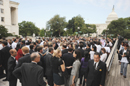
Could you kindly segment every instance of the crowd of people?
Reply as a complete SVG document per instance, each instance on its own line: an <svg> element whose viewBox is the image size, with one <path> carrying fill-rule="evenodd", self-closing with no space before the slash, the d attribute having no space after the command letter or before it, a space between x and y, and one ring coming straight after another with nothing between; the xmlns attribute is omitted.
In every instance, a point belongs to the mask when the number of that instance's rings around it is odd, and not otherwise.
<svg viewBox="0 0 130 86"><path fill-rule="evenodd" d="M80 82L77 84L80 86L104 86L105 82L106 70L106 65L105 63L107 59L116 40L115 38L112 39L108 38L106 39L102 37L102 38L80 37L75 37L77 36L73 37L69 37L51 38L46 38L38 39L34 42L33 43L32 39L27 40L27 38L23 39L24 38L16 38L5 40L7 39L0 39L0 78L7 77L2 81L9 81L9 86L17 86L17 80L19 79L22 85L23 86L46 86L47 83L50 86L58 86L62 85L69 86L77 86L76 84L79 78ZM126 59L122 60L120 57L121 67L121 72L125 77L127 68L126 70L127 63L125 63ZM119 50L123 56L121 57L127 57L127 44L126 46L125 44L123 49L123 44L120 42L122 46L120 47L121 49ZM124 49L124 51L121 50ZM124 67L124 72L123 70Z"/></svg>

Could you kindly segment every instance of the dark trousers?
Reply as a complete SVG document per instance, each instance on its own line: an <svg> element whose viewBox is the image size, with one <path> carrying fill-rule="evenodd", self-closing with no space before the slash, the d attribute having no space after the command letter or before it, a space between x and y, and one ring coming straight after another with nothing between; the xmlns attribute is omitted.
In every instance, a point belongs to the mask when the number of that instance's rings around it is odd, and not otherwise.
<svg viewBox="0 0 130 86"><path fill-rule="evenodd" d="M68 77L64 77L64 82L65 86L69 86L69 83L70 75L66 76Z"/></svg>
<svg viewBox="0 0 130 86"><path fill-rule="evenodd" d="M53 76L45 76L47 77L47 81L49 86L54 86L53 81Z"/></svg>
<svg viewBox="0 0 130 86"><path fill-rule="evenodd" d="M17 79L13 79L9 81L9 86L17 86Z"/></svg>
<svg viewBox="0 0 130 86"><path fill-rule="evenodd" d="M86 68L81 68L80 73L80 85L85 86L85 81L84 75L85 77L86 69ZM83 83L82 85L82 80L84 77L84 81L83 79Z"/></svg>

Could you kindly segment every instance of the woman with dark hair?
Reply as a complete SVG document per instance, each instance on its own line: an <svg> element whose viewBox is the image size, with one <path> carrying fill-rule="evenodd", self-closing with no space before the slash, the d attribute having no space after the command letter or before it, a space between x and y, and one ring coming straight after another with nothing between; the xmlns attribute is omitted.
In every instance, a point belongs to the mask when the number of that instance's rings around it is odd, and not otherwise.
<svg viewBox="0 0 130 86"><path fill-rule="evenodd" d="M85 75L88 63L88 62L90 58L89 52L87 51L85 51L84 54L85 57L81 59L81 64L80 77L80 86L85 86L85 78L82 85L82 80Z"/></svg>
<svg viewBox="0 0 130 86"><path fill-rule="evenodd" d="M106 62L107 58L107 54L105 48L103 48L101 49L102 53L100 60L104 62Z"/></svg>
<svg viewBox="0 0 130 86"><path fill-rule="evenodd" d="M90 59L93 60L94 58L94 54L96 51L96 46L92 46L92 48L90 52L89 51L90 57Z"/></svg>
<svg viewBox="0 0 130 86"><path fill-rule="evenodd" d="M17 52L17 56L15 57L17 61L19 61L17 60L23 56L23 55L20 44L17 44L16 48Z"/></svg>
<svg viewBox="0 0 130 86"><path fill-rule="evenodd" d="M121 67L120 74L123 75L124 78L126 78L127 71L127 67L129 62L130 52L128 49L128 44L124 44L124 49L121 50L120 53L122 57L120 63L121 61Z"/></svg>
<svg viewBox="0 0 130 86"><path fill-rule="evenodd" d="M81 63L80 64L81 58L81 54L79 50L75 50L73 53L73 58L74 56L75 60L72 67L70 68L72 68L71 73L70 79L69 82L69 86L75 86L76 83L78 79L79 75L79 71Z"/></svg>

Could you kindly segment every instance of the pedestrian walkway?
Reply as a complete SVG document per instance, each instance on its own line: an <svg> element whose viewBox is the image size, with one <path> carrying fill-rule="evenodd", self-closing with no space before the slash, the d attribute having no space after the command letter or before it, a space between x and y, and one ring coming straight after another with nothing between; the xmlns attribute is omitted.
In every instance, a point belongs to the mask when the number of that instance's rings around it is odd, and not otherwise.
<svg viewBox="0 0 130 86"><path fill-rule="evenodd" d="M120 74L120 69L121 65L119 65L118 57L117 52L116 54L113 61L110 71L107 76L106 79L106 85L104 86L130 86L130 65L128 65L127 72L127 78L125 78L121 75Z"/></svg>

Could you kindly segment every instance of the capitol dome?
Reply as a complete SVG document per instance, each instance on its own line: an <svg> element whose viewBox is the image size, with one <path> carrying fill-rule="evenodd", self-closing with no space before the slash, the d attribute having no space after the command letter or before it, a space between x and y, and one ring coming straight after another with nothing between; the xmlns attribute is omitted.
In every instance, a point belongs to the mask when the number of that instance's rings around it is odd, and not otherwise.
<svg viewBox="0 0 130 86"><path fill-rule="evenodd" d="M112 12L108 15L106 23L109 24L111 21L119 19L118 18L118 16L114 10L114 8L113 6Z"/></svg>

